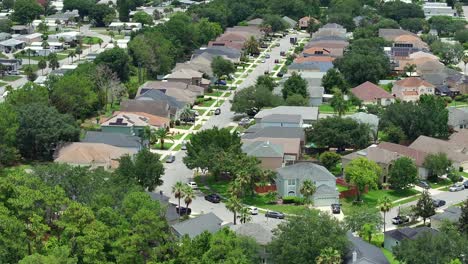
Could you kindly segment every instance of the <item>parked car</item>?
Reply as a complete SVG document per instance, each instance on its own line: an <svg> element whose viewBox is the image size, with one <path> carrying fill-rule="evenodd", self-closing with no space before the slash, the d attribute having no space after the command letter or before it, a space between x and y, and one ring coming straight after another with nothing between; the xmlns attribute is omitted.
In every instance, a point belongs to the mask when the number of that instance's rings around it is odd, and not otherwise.
<svg viewBox="0 0 468 264"><path fill-rule="evenodd" d="M280 42L276 43L276 47L280 47L280 43L278 43Z"/></svg>
<svg viewBox="0 0 468 264"><path fill-rule="evenodd" d="M267 211L267 214L266 212L265 217L272 218L280 219L284 219L285 215L283 213L272 211Z"/></svg>
<svg viewBox="0 0 468 264"><path fill-rule="evenodd" d="M185 141L183 141L181 145L181 150L187 150L187 146Z"/></svg>
<svg viewBox="0 0 468 264"><path fill-rule="evenodd" d="M166 163L173 163L175 160L175 156L173 155L169 155L166 159Z"/></svg>
<svg viewBox="0 0 468 264"><path fill-rule="evenodd" d="M282 72L278 72L277 75L277 77L283 77L284 73Z"/></svg>
<svg viewBox="0 0 468 264"><path fill-rule="evenodd" d="M265 57L267 59L271 58L270 57L270 54L266 54Z"/></svg>
<svg viewBox="0 0 468 264"><path fill-rule="evenodd" d="M449 188L450 193L451 192L454 192L461 191L465 189L465 186L462 184L455 184Z"/></svg>
<svg viewBox="0 0 468 264"><path fill-rule="evenodd" d="M188 208L181 206L179 210L179 208L180 207L176 206L176 212L181 215L189 215L191 214L191 210L192 209Z"/></svg>
<svg viewBox="0 0 468 264"><path fill-rule="evenodd" d="M264 63L267 61L264 59L262 59L261 62Z"/></svg>
<svg viewBox="0 0 468 264"><path fill-rule="evenodd" d="M239 126L248 126L246 125L250 124L251 120L250 118L243 118L239 121L238 125L239 123Z"/></svg>
<svg viewBox="0 0 468 264"><path fill-rule="evenodd" d="M228 83L224 80L217 80L215 83L215 85L225 85Z"/></svg>
<svg viewBox="0 0 468 264"><path fill-rule="evenodd" d="M422 181L419 181L416 185L420 187L425 189L429 189L430 187L429 183L425 181L421 180Z"/></svg>
<svg viewBox="0 0 468 264"><path fill-rule="evenodd" d="M219 108L217 108L214 112L215 115L220 115L221 113L221 109Z"/></svg>
<svg viewBox="0 0 468 264"><path fill-rule="evenodd" d="M436 208L444 206L446 203L446 201L439 199L433 199L434 208L435 206Z"/></svg>
<svg viewBox="0 0 468 264"><path fill-rule="evenodd" d="M198 189L198 186L196 182L191 181L186 184L191 187L193 189Z"/></svg>
<svg viewBox="0 0 468 264"><path fill-rule="evenodd" d="M392 218L392 222L394 225L398 225L409 222L409 217L405 216L399 216Z"/></svg>
<svg viewBox="0 0 468 264"><path fill-rule="evenodd" d="M281 51L280 54L280 56L285 56L286 54L286 52L285 51Z"/></svg>
<svg viewBox="0 0 468 264"><path fill-rule="evenodd" d="M279 63L279 59L275 59L274 62L275 63Z"/></svg>
<svg viewBox="0 0 468 264"><path fill-rule="evenodd" d="M249 206L251 207L248 207L249 213L252 215L258 215L258 208L257 208L253 206Z"/></svg>
<svg viewBox="0 0 468 264"><path fill-rule="evenodd" d="M213 203L219 203L221 201L221 197L217 194L213 193L215 194L210 194L205 196L205 200L206 200Z"/></svg>
<svg viewBox="0 0 468 264"><path fill-rule="evenodd" d="M463 183L463 184L465 187L465 189L468 189L468 180Z"/></svg>
<svg viewBox="0 0 468 264"><path fill-rule="evenodd" d="M341 208L340 209L340 204L331 204L331 209L333 214L340 214Z"/></svg>

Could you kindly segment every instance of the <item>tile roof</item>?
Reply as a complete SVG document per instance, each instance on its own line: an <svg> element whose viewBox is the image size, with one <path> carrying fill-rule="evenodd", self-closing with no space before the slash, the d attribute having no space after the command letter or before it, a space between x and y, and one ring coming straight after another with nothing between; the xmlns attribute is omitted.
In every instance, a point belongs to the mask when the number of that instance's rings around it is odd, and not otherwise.
<svg viewBox="0 0 468 264"><path fill-rule="evenodd" d="M134 148L141 149L141 139L136 136L132 136L120 133L113 133L93 131L88 131L85 136L85 138L81 140L81 142L92 143L101 143L117 147L128 148Z"/></svg>
<svg viewBox="0 0 468 264"><path fill-rule="evenodd" d="M403 93L402 91L403 95L408 96L417 96L418 94L418 92L416 91L403 91Z"/></svg>
<svg viewBox="0 0 468 264"><path fill-rule="evenodd" d="M189 219L179 223L172 225L172 227L179 237L187 235L191 238L193 238L205 231L212 233L214 233L221 229L223 221L217 216L211 212L210 213L201 215L195 218Z"/></svg>
<svg viewBox="0 0 468 264"><path fill-rule="evenodd" d="M223 34L216 39L216 41L228 41L239 42L243 42L247 40L249 38L245 35L237 32L228 32Z"/></svg>
<svg viewBox="0 0 468 264"><path fill-rule="evenodd" d="M417 87L421 86L430 87L435 87L432 84L418 77L409 77L395 82L395 86L396 85L403 87Z"/></svg>
<svg viewBox="0 0 468 264"><path fill-rule="evenodd" d="M392 41L397 37L403 35L412 35L416 36L417 35L413 33L405 30L399 29L385 29L381 28L383 29L379 29L379 37L381 37L388 41Z"/></svg>
<svg viewBox="0 0 468 264"><path fill-rule="evenodd" d="M248 155L253 156L260 158L282 158L284 155L283 147L282 145L270 143L269 141L255 141L251 142L246 142L246 143L242 145L242 151Z"/></svg>
<svg viewBox="0 0 468 264"><path fill-rule="evenodd" d="M303 53L306 54L315 54L317 52L323 52L325 54L330 54L330 51L323 47L311 47L309 48L304 50Z"/></svg>
<svg viewBox="0 0 468 264"><path fill-rule="evenodd" d="M412 158L417 166L422 166L426 157L428 154L422 151L415 149L402 145L397 144L388 142L381 142L378 146L378 148L383 149L394 152L407 157Z"/></svg>
<svg viewBox="0 0 468 264"><path fill-rule="evenodd" d="M276 170L278 174L278 178L287 179L311 179L315 181L335 181L336 177L332 174L324 167L320 165L309 162L299 162L301 163L296 163L292 165L280 168Z"/></svg>
<svg viewBox="0 0 468 264"><path fill-rule="evenodd" d="M362 157L366 158L373 161L377 163L385 164L389 164L393 161L399 158L400 156L402 156L395 152L380 148L379 148L375 145L373 145L369 147L368 148L351 153L344 156L342 157L348 160L353 160Z"/></svg>
<svg viewBox="0 0 468 264"><path fill-rule="evenodd" d="M468 129L462 129L458 131L457 131L450 136L448 141L454 144L462 146L467 146L468 148ZM466 114L465 117L466 118L468 119L468 107L464 109Z"/></svg>
<svg viewBox="0 0 468 264"><path fill-rule="evenodd" d="M352 89L351 92L357 97L363 101L374 101L377 97L377 99L384 98L393 98L393 96L382 88L376 85L371 82L367 81L367 82L361 84Z"/></svg>

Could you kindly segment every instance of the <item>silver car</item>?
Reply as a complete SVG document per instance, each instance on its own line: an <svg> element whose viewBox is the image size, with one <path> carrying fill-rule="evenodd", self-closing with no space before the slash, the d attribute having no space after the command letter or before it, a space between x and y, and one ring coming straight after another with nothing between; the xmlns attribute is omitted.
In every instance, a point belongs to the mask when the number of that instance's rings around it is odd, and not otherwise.
<svg viewBox="0 0 468 264"><path fill-rule="evenodd" d="M449 189L450 192L454 192L461 191L465 189L465 186L462 184L456 184L452 186Z"/></svg>

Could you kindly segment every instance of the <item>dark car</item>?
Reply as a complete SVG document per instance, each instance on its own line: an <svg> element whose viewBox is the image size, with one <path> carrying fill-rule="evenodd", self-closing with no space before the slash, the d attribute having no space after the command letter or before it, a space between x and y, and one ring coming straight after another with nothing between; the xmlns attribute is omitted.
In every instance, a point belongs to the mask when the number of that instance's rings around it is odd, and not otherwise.
<svg viewBox="0 0 468 264"><path fill-rule="evenodd" d="M446 201L438 199L433 199L434 208L435 207L437 208L443 206L446 204Z"/></svg>
<svg viewBox="0 0 468 264"><path fill-rule="evenodd" d="M175 156L173 155L169 155L166 159L166 163L173 163L175 160Z"/></svg>
<svg viewBox="0 0 468 264"><path fill-rule="evenodd" d="M430 187L430 185L425 181L421 181L423 180L419 181L416 185L420 187L425 189L429 189Z"/></svg>
<svg viewBox="0 0 468 264"><path fill-rule="evenodd" d="M190 208L182 207L181 205L180 209L178 208L180 207L176 206L176 212L181 215L189 215L191 214L191 210ZM179 212L180 211L180 214Z"/></svg>
<svg viewBox="0 0 468 264"><path fill-rule="evenodd" d="M463 184L467 190L468 188L468 180L464 182Z"/></svg>
<svg viewBox="0 0 468 264"><path fill-rule="evenodd" d="M266 212L265 217L280 219L284 219L285 215L283 213L272 211L267 211L267 214Z"/></svg>
<svg viewBox="0 0 468 264"><path fill-rule="evenodd" d="M278 72L277 75L277 77L283 77L284 73L282 72Z"/></svg>
<svg viewBox="0 0 468 264"><path fill-rule="evenodd" d="M215 115L220 115L221 113L221 109L219 108L217 108L214 112Z"/></svg>
<svg viewBox="0 0 468 264"><path fill-rule="evenodd" d="M399 216L392 218L392 222L394 225L398 225L409 222L409 218L406 216Z"/></svg>
<svg viewBox="0 0 468 264"><path fill-rule="evenodd" d="M280 56L285 56L286 54L286 52L285 51L281 51L280 54Z"/></svg>
<svg viewBox="0 0 468 264"><path fill-rule="evenodd" d="M205 200L206 200L213 203L219 203L221 201L221 197L217 194L210 194L205 196Z"/></svg>
<svg viewBox="0 0 468 264"><path fill-rule="evenodd" d="M274 62L275 63L279 63L279 59L275 59Z"/></svg>
<svg viewBox="0 0 468 264"><path fill-rule="evenodd" d="M225 85L228 83L224 80L217 80L215 83L215 85Z"/></svg>
<svg viewBox="0 0 468 264"><path fill-rule="evenodd" d="M341 208L340 209L340 204L332 204L331 207L332 213L335 214L340 214Z"/></svg>

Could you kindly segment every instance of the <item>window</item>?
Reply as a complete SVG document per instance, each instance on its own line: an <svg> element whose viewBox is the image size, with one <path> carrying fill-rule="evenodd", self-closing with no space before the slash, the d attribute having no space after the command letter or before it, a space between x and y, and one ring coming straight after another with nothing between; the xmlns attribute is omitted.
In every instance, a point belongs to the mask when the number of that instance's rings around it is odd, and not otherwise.
<svg viewBox="0 0 468 264"><path fill-rule="evenodd" d="M293 179L288 179L288 186L295 186L295 180Z"/></svg>

